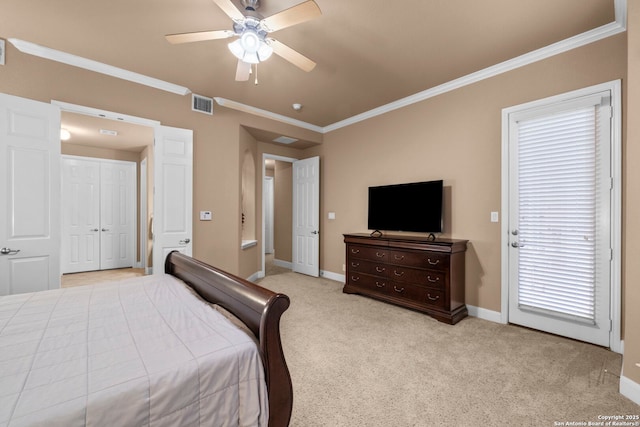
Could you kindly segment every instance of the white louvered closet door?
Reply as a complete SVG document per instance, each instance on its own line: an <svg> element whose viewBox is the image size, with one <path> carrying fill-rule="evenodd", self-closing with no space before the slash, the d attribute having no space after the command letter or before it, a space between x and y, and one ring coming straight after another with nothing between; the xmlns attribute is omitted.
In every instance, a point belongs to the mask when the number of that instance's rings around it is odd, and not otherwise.
<svg viewBox="0 0 640 427"><path fill-rule="evenodd" d="M509 123L510 187L509 244L509 322L604 346L610 345L610 268L611 258L610 215L611 169L610 165L611 117L610 96L608 91L593 95L513 113Z"/></svg>

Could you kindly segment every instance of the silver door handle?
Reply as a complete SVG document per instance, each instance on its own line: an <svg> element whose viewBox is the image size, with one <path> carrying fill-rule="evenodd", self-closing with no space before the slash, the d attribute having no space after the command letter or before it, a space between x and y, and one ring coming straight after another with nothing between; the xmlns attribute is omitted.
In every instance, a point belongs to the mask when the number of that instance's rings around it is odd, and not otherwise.
<svg viewBox="0 0 640 427"><path fill-rule="evenodd" d="M4 247L0 249L0 254L3 255L12 255L17 253L21 251L19 250L13 250L9 248Z"/></svg>
<svg viewBox="0 0 640 427"><path fill-rule="evenodd" d="M520 244L519 242L512 242L511 245L512 247L517 248L521 248L525 246L524 244Z"/></svg>
<svg viewBox="0 0 640 427"><path fill-rule="evenodd" d="M101 230L102 232L106 232L110 230L109 229L103 228Z"/></svg>
<svg viewBox="0 0 640 427"><path fill-rule="evenodd" d="M178 242L181 244L188 244L190 242L190 238L185 238L187 239L181 240Z"/></svg>
<svg viewBox="0 0 640 427"><path fill-rule="evenodd" d="M319 231L315 230L310 233L316 235L319 234Z"/></svg>
<svg viewBox="0 0 640 427"><path fill-rule="evenodd" d="M98 228L94 228L94 229L89 230L93 232L97 232L100 230Z"/></svg>

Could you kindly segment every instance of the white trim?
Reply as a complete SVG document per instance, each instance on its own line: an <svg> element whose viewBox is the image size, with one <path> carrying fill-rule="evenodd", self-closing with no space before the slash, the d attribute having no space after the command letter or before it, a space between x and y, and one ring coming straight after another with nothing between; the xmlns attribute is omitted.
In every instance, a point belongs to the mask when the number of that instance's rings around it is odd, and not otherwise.
<svg viewBox="0 0 640 427"><path fill-rule="evenodd" d="M611 171L613 186L611 197L611 242L612 246L611 281L611 298L610 315L612 322L609 342L611 351L622 353L621 327L622 317L621 279L622 241L621 219L622 215L622 158L621 154L622 138L621 80L616 80L507 108L502 110L502 177L501 184L502 192L501 201L502 217L507 219L510 207L509 196L509 115L520 110L533 108L570 98L575 98L606 90L611 91L612 120L611 127ZM501 306L500 323L508 323L509 283L508 255L509 251L509 238L508 221L503 220L501 227Z"/></svg>
<svg viewBox="0 0 640 427"><path fill-rule="evenodd" d="M250 248L254 246L257 246L257 240L242 240L241 245L241 249L244 250Z"/></svg>
<svg viewBox="0 0 640 427"><path fill-rule="evenodd" d="M213 97L217 104L223 107L240 111L254 115L293 125L302 128L321 133L323 133L323 128L300 120L291 118L286 116L255 107L235 101L220 97Z"/></svg>
<svg viewBox="0 0 640 427"><path fill-rule="evenodd" d="M346 279L345 275L331 272L326 270L321 270L320 273L320 277L332 280L343 283L345 283L345 279Z"/></svg>
<svg viewBox="0 0 640 427"><path fill-rule="evenodd" d="M173 93L180 95L186 95L191 92L188 88L120 68L82 57L46 47L22 40L14 38L8 38L9 42L15 46L20 52L59 62L103 74Z"/></svg>
<svg viewBox="0 0 640 427"><path fill-rule="evenodd" d="M79 114L87 115L95 117L119 121L151 127L155 127L161 124L159 121L137 117L99 109L55 100L51 100L51 104L59 106L62 111Z"/></svg>
<svg viewBox="0 0 640 427"><path fill-rule="evenodd" d="M264 275L261 275L261 273L259 271L254 273L251 275L245 279L251 282L254 282L264 277Z"/></svg>
<svg viewBox="0 0 640 427"><path fill-rule="evenodd" d="M620 378L619 389L619 393L631 400L636 404L640 405L640 385L622 374Z"/></svg>
<svg viewBox="0 0 640 427"><path fill-rule="evenodd" d="M468 311L469 316L470 316L496 323L506 323L502 321L502 314L499 312L482 308L483 307L478 307L467 304L466 306Z"/></svg>

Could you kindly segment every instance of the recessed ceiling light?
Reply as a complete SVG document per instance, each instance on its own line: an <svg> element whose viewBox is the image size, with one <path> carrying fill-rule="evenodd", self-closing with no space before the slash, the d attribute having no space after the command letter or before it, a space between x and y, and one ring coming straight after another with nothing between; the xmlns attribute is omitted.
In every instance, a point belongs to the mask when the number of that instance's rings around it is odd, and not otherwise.
<svg viewBox="0 0 640 427"><path fill-rule="evenodd" d="M281 136L277 138L272 141L285 144L290 144L294 142L298 141L298 139L284 136Z"/></svg>

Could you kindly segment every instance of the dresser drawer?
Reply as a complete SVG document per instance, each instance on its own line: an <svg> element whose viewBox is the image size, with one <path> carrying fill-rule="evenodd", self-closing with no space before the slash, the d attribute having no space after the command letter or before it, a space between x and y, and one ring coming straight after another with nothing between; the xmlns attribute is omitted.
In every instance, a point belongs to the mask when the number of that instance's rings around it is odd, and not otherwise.
<svg viewBox="0 0 640 427"><path fill-rule="evenodd" d="M397 266L393 265L389 265L388 277L395 281L407 283L411 283L423 285L436 288L444 289L446 285L446 272L437 270L426 270Z"/></svg>
<svg viewBox="0 0 640 427"><path fill-rule="evenodd" d="M347 284L357 287L364 290L371 291L376 293L387 294L390 292L391 287L390 283L391 283L388 279L369 275L365 274L361 274L357 272L352 272L347 275Z"/></svg>
<svg viewBox="0 0 640 427"><path fill-rule="evenodd" d="M354 258L366 259L374 261L388 262L389 256L389 250L384 248L371 247L363 246L359 245L349 244L347 248L347 254L349 259Z"/></svg>
<svg viewBox="0 0 640 427"><path fill-rule="evenodd" d="M389 256L389 262L395 265L398 265L421 268L444 270L448 268L449 262L449 256L450 255L436 252L427 252L407 251L391 250Z"/></svg>
<svg viewBox="0 0 640 427"><path fill-rule="evenodd" d="M390 287L391 293L396 297L405 299L422 304L442 308L446 308L445 292L442 290L430 288L403 283L394 282Z"/></svg>
<svg viewBox="0 0 640 427"><path fill-rule="evenodd" d="M392 266L379 262L373 261L369 261L362 259L357 259L353 258L348 261L347 268L349 272L359 272L383 277L387 277L389 270L393 268Z"/></svg>

